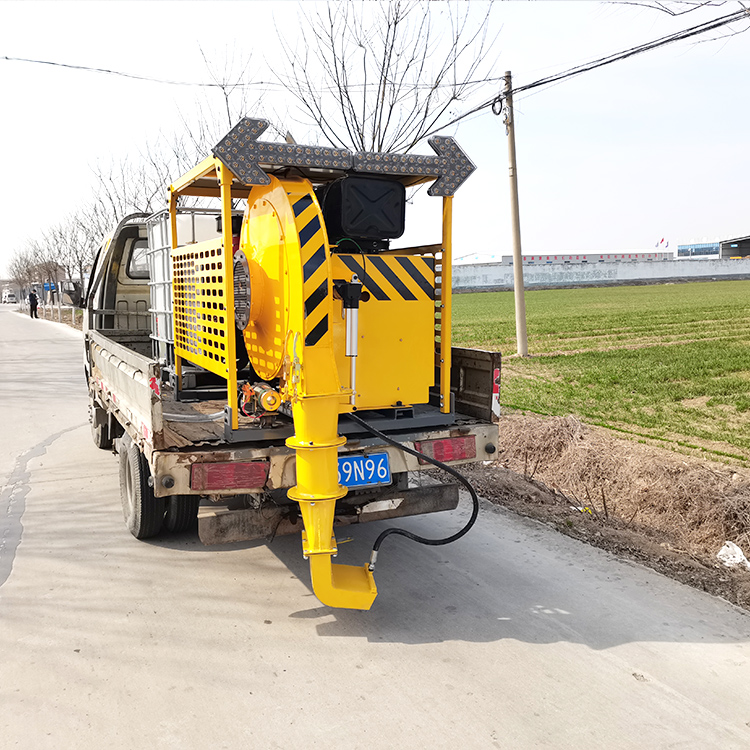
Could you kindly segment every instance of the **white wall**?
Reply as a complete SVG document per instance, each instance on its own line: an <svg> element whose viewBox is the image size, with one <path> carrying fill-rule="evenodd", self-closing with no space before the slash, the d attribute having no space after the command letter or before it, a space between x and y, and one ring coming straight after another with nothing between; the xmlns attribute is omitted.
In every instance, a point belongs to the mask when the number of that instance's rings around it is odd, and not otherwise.
<svg viewBox="0 0 750 750"><path fill-rule="evenodd" d="M524 287L623 284L641 281L666 281L674 279L709 280L736 277L750 277L750 258L739 260L659 261L555 265L525 265L523 269ZM511 289L513 285L513 267L494 263L453 266L453 290L472 289L505 288Z"/></svg>

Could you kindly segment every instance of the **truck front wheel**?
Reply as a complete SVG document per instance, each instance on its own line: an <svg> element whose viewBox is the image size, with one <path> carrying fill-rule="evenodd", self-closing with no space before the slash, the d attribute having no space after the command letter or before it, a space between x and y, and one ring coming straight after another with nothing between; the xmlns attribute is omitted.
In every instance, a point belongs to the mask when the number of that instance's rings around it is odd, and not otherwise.
<svg viewBox="0 0 750 750"><path fill-rule="evenodd" d="M149 483L150 473L147 461L136 444L129 440L123 445L120 454L120 490L124 517L127 528L138 539L150 538L160 532L164 518L165 507L163 498L155 497Z"/></svg>

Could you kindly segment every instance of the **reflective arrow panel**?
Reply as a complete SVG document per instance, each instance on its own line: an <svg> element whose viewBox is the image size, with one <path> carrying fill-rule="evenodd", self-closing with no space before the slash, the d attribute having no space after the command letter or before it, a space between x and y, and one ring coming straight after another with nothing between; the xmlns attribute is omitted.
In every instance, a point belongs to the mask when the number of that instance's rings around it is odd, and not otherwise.
<svg viewBox="0 0 750 750"><path fill-rule="evenodd" d="M439 179L427 190L430 196L451 196L476 168L452 137L433 137L427 142L439 156L432 156L375 152L359 152L354 157L354 169L359 172L392 174L398 176L416 176L435 177Z"/></svg>
<svg viewBox="0 0 750 750"><path fill-rule="evenodd" d="M271 181L267 175L258 165L291 166L325 169L346 170L352 169L352 153L345 149L282 143L258 142L257 138L267 129L268 123L263 120L243 118L220 142L213 150L214 155L227 166L240 181L248 185L268 185Z"/></svg>
<svg viewBox="0 0 750 750"><path fill-rule="evenodd" d="M257 141L258 137L268 128L268 121L244 117L213 149L213 154L245 185L269 185L270 178L260 166L277 167L290 166L317 170L350 171L413 178L436 179L427 192L433 196L451 196L476 168L452 137L434 136L428 142L436 156L377 152L360 152L353 155L348 149Z"/></svg>

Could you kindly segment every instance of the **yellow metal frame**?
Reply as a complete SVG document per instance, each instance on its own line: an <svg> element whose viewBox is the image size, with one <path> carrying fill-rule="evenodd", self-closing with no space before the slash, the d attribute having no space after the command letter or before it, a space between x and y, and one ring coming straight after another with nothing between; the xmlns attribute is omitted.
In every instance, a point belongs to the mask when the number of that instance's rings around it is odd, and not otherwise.
<svg viewBox="0 0 750 750"><path fill-rule="evenodd" d="M176 180L170 187L170 192L173 196L190 194L188 191L194 187L194 184L197 180L210 175L215 177L216 171L221 164L215 157L211 156L206 158L193 168Z"/></svg>
<svg viewBox="0 0 750 750"><path fill-rule="evenodd" d="M441 284L440 329L439 358L440 362L440 409L442 413L450 413L450 388L451 356L452 280L452 196L444 196L443 200L442 227Z"/></svg>
<svg viewBox="0 0 750 750"><path fill-rule="evenodd" d="M227 401L231 411L231 428L238 429L238 407L233 274L232 198L246 197L250 190L233 188L234 175L214 157L208 157L170 186L169 204L172 250L175 365L178 387L181 381L182 361L186 360L217 374L227 381ZM177 243L177 198L182 195L221 197L222 235L220 239L179 247Z"/></svg>
<svg viewBox="0 0 750 750"><path fill-rule="evenodd" d="M440 290L439 297L435 299L435 365L438 370L437 382L440 408L441 413L450 413L451 405L450 377L452 358L452 221L453 196L444 196L442 210L442 240L440 244L420 246L389 251L382 254L405 254L432 255L435 265L434 281L436 290Z"/></svg>

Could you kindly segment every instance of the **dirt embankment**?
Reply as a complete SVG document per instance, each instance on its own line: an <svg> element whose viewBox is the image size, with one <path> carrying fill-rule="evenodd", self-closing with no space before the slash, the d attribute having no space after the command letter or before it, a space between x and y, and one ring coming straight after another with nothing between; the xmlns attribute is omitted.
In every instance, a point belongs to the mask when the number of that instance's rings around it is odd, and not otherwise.
<svg viewBox="0 0 750 750"><path fill-rule="evenodd" d="M750 470L731 467L613 436L605 430L588 427L573 417L553 418L509 414L501 420L499 458L491 464L474 468L466 473L483 496L514 511L550 524L564 533L643 564L683 582L722 597L750 610L750 571L726 568L715 557L726 540L733 541L750 556Z"/></svg>

